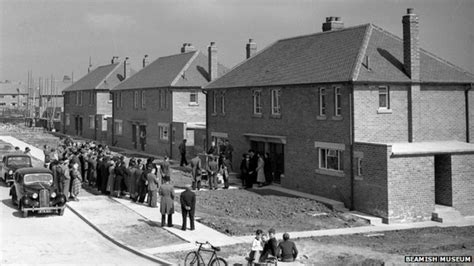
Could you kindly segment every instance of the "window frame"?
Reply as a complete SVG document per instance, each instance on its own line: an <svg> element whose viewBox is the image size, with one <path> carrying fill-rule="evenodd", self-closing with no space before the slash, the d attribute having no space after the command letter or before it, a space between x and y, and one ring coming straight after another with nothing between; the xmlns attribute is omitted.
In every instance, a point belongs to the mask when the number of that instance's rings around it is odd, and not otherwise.
<svg viewBox="0 0 474 266"><path fill-rule="evenodd" d="M212 115L217 115L217 91L215 90L212 91L212 95L213 99L212 97L213 106Z"/></svg>
<svg viewBox="0 0 474 266"><path fill-rule="evenodd" d="M158 125L159 133L159 137L160 141L169 141L169 125L165 124L163 124L159 123Z"/></svg>
<svg viewBox="0 0 474 266"><path fill-rule="evenodd" d="M92 115L87 116L89 117L89 129L95 129L95 117L96 116Z"/></svg>
<svg viewBox="0 0 474 266"><path fill-rule="evenodd" d="M363 174L363 168L362 166L363 158L359 157L356 157L356 165L357 169L356 176L361 177Z"/></svg>
<svg viewBox="0 0 474 266"><path fill-rule="evenodd" d="M378 109L386 110L390 110L390 90L388 86L378 86ZM381 103L381 97L384 96L385 96L385 100L386 106L382 106ZM382 92L382 90L385 90L385 92Z"/></svg>
<svg viewBox="0 0 474 266"><path fill-rule="evenodd" d="M337 86L335 86L334 89L334 112L335 116L339 117L342 116L342 98L341 87Z"/></svg>
<svg viewBox="0 0 474 266"><path fill-rule="evenodd" d="M318 91L319 103L319 110L318 115L321 117L326 117L327 111L327 98L326 89L325 87L321 87Z"/></svg>
<svg viewBox="0 0 474 266"><path fill-rule="evenodd" d="M225 112L225 91L221 92L221 112L224 116Z"/></svg>
<svg viewBox="0 0 474 266"><path fill-rule="evenodd" d="M197 91L191 91L189 95L189 105L191 106L195 106L199 105L199 96ZM193 101L193 95L195 99Z"/></svg>
<svg viewBox="0 0 474 266"><path fill-rule="evenodd" d="M114 122L114 131L115 135L123 135L123 121L118 119L115 119Z"/></svg>
<svg viewBox="0 0 474 266"><path fill-rule="evenodd" d="M65 124L66 126L70 126L70 114L69 113L65 113Z"/></svg>
<svg viewBox="0 0 474 266"><path fill-rule="evenodd" d="M133 91L133 107L134 109L138 109L138 105L139 91L135 90L137 91Z"/></svg>
<svg viewBox="0 0 474 266"><path fill-rule="evenodd" d="M142 109L146 109L146 97L145 97L146 95L145 90L142 90L141 93L141 107Z"/></svg>
<svg viewBox="0 0 474 266"><path fill-rule="evenodd" d="M318 166L319 169L329 171L343 172L344 170L343 163L342 158L343 160L343 150L335 149L333 148L319 147L318 150L319 159ZM328 157L336 158L337 160L337 168L338 169L329 167ZM335 157L334 155L330 155L331 152L335 152Z"/></svg>
<svg viewBox="0 0 474 266"><path fill-rule="evenodd" d="M272 89L271 92L271 114L274 116L281 116L281 89Z"/></svg>
<svg viewBox="0 0 474 266"><path fill-rule="evenodd" d="M255 89L252 94L253 102L253 115L256 116L262 116L263 114L263 108L261 100L262 98L262 90L260 89Z"/></svg>

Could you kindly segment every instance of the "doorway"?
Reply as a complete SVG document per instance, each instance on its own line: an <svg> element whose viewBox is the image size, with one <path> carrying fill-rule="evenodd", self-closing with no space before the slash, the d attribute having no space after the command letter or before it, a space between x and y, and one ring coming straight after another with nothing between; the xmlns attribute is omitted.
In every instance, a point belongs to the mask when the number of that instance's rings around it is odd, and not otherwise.
<svg viewBox="0 0 474 266"><path fill-rule="evenodd" d="M145 151L146 145L146 126L144 125L140 125L139 128L139 139L140 143L141 151Z"/></svg>
<svg viewBox="0 0 474 266"><path fill-rule="evenodd" d="M435 204L450 206L452 206L452 173L451 154L442 154L440 155L435 155L434 159L435 167Z"/></svg>
<svg viewBox="0 0 474 266"><path fill-rule="evenodd" d="M134 149L137 149L138 143L138 125L132 124L132 141Z"/></svg>
<svg viewBox="0 0 474 266"><path fill-rule="evenodd" d="M262 154L269 153L269 159L271 166L271 170L273 174L273 182L280 184L282 175L284 175L284 144L280 143L272 142L256 141L252 140L250 143L250 147L258 153Z"/></svg>

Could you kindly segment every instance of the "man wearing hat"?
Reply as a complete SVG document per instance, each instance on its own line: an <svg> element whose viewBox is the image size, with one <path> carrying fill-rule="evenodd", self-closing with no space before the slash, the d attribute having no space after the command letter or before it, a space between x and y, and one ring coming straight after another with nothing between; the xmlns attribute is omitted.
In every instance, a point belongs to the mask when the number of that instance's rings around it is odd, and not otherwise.
<svg viewBox="0 0 474 266"><path fill-rule="evenodd" d="M186 187L185 191L181 193L180 198L182 217L182 230L185 231L186 229L187 220L187 216L189 216L190 222L190 229L193 230L195 229L194 218L196 200L196 196L194 192L191 191L191 185L187 184Z"/></svg>
<svg viewBox="0 0 474 266"><path fill-rule="evenodd" d="M209 178L209 188L210 190L215 189L217 189L217 174L219 167L218 168L218 163L215 157L214 156L210 156L209 158L209 162L206 170L207 170Z"/></svg>

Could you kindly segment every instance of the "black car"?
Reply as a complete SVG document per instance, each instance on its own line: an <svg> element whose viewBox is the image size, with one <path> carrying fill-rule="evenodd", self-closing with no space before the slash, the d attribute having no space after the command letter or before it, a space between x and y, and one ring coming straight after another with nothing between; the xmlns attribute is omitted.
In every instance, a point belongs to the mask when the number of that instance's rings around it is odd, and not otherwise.
<svg viewBox="0 0 474 266"><path fill-rule="evenodd" d="M65 195L59 192L57 187L53 183L53 174L49 169L43 168L21 168L16 171L14 175L14 184L10 191L13 203L17 205L19 209L23 214L23 217L27 217L29 212L37 212L41 213L48 212L55 212L61 215L63 215L67 199Z"/></svg>
<svg viewBox="0 0 474 266"><path fill-rule="evenodd" d="M5 155L4 155L1 163L0 164L0 176L7 185L9 185L13 184L13 178L14 172L18 169L28 167L32 167L32 161L30 156L26 154L20 153L9 153Z"/></svg>

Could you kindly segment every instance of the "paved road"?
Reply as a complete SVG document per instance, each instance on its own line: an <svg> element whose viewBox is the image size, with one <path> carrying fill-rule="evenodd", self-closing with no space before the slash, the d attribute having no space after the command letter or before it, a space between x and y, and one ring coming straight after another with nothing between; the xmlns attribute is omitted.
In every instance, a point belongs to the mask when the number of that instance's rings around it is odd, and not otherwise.
<svg viewBox="0 0 474 266"><path fill-rule="evenodd" d="M67 208L63 216L35 214L27 218L21 218L20 214L12 204L8 195L9 189L1 182L0 189L0 212L1 216L0 225L0 265L13 264L29 264L88 265L99 265L103 264L114 265L152 265L152 262L127 251L115 245L100 235Z"/></svg>

